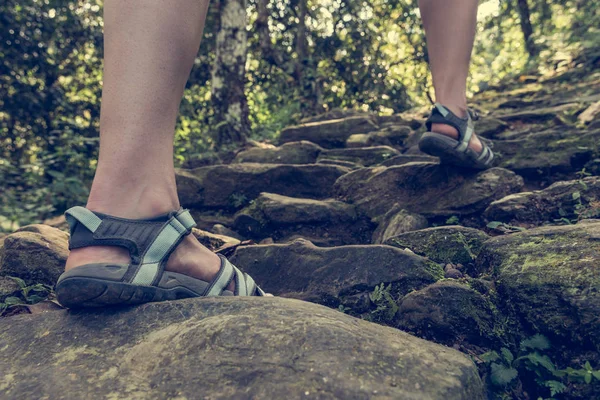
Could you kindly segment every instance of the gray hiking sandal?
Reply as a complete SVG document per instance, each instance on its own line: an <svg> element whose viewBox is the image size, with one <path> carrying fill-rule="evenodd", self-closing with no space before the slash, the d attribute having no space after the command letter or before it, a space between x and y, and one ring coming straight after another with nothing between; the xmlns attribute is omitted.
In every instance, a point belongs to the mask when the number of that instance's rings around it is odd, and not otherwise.
<svg viewBox="0 0 600 400"><path fill-rule="evenodd" d="M440 157L441 163L476 169L486 169L491 167L494 155L490 147L485 139L480 138L482 145L482 151L478 153L468 146L474 131L473 119L477 118L476 114L469 110L466 118L460 118L453 113L448 109L439 103L435 103L434 107L430 116L426 122L428 132L424 133L419 142L419 147L421 151L430 155ZM431 132L431 128L434 123L448 125L457 129L459 136L458 140L439 133Z"/></svg>
<svg viewBox="0 0 600 400"><path fill-rule="evenodd" d="M210 283L185 275L173 272L165 271L165 266L170 255L196 224L188 211L181 209L149 220L130 220L93 212L83 207L73 207L65 213L70 230L69 250L90 246L117 246L127 248L132 261L128 264L104 263L87 264L69 270L61 275L56 285L55 291L59 302L68 308L119 305L129 305L168 300L207 296L265 296L264 292L256 285L251 277L234 266L224 257L219 255L222 264L217 275ZM235 279L235 293L225 289Z"/></svg>

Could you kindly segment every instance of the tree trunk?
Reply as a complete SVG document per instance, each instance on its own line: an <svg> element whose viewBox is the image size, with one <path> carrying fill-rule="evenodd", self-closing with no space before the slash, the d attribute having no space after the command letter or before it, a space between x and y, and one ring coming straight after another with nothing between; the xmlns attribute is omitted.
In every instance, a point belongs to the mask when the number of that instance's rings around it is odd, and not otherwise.
<svg viewBox="0 0 600 400"><path fill-rule="evenodd" d="M256 28L258 32L259 38L259 45L264 57L268 57L271 52L271 43L269 31L268 20L269 13L267 5L268 7L269 0L257 0L257 13Z"/></svg>
<svg viewBox="0 0 600 400"><path fill-rule="evenodd" d="M296 33L296 50L297 58L295 68L295 76L297 84L301 89L303 85L303 73L304 65L307 56L306 29L307 0L299 0L298 5L298 17L299 21Z"/></svg>
<svg viewBox="0 0 600 400"><path fill-rule="evenodd" d="M527 51L531 57L535 56L537 52L535 45L532 38L533 30L531 23L530 16L530 9L527 0L517 0L517 5L520 18L520 23L521 27L524 37L525 46Z"/></svg>
<svg viewBox="0 0 600 400"><path fill-rule="evenodd" d="M244 144L250 129L247 100L244 92L245 82L245 68L247 52L246 13L246 0L221 0L220 9L220 27L216 39L216 53L212 76L211 100L214 108L216 121L214 141L216 149L231 144Z"/></svg>

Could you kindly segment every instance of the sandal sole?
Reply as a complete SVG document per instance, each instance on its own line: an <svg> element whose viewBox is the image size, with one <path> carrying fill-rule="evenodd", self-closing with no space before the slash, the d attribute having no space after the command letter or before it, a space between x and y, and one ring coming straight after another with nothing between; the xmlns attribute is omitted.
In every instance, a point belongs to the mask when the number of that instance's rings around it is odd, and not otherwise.
<svg viewBox="0 0 600 400"><path fill-rule="evenodd" d="M440 158L442 164L448 164L461 167L482 170L490 168L491 166L486 165L474 159L467 153L457 151L456 147L459 143L458 141L450 137L433 132L425 132L419 142L419 147L421 151L430 155L435 156Z"/></svg>
<svg viewBox="0 0 600 400"><path fill-rule="evenodd" d="M55 290L57 298L61 305L70 308L115 306L122 305L134 305L152 302L171 300L176 300L195 297L199 297L197 294L183 287L179 287L168 289L150 286L142 286L87 277L70 277L62 280L57 284Z"/></svg>

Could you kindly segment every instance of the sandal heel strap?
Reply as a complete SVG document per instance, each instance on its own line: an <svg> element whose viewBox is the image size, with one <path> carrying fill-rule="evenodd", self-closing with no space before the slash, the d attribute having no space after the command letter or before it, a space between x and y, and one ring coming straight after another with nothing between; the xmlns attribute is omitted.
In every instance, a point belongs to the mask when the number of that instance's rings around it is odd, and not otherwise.
<svg viewBox="0 0 600 400"><path fill-rule="evenodd" d="M469 143L474 132L474 127L471 110L468 110L466 118L461 118L457 116L450 110L439 103L435 103L430 116L426 122L426 126L429 131L431 131L432 124L436 123L448 125L453 127L457 130L459 135L457 151L462 152L466 151L469 145Z"/></svg>

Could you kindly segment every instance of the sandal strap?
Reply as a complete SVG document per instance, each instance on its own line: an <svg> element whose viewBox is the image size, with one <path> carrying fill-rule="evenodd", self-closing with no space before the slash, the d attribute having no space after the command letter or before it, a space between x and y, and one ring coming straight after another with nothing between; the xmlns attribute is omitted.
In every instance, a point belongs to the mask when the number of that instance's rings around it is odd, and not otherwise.
<svg viewBox="0 0 600 400"><path fill-rule="evenodd" d="M203 296L221 296L233 279L235 282L235 296L252 296L256 295L261 296L265 295L264 291L258 287L251 276L241 271L224 257L220 255L221 261L221 267L217 275L203 294Z"/></svg>
<svg viewBox="0 0 600 400"><path fill-rule="evenodd" d="M192 218L193 225L189 225L188 221L190 217L185 216L180 220L177 214L172 216L166 224L164 224L160 232L153 241L143 256L139 267L131 283L139 285L152 285L161 275L168 258L184 237L190 233L192 227L196 225ZM188 211L181 211L181 213L189 213Z"/></svg>
<svg viewBox="0 0 600 400"><path fill-rule="evenodd" d="M128 249L131 259L131 266L123 279L127 282L138 285L153 285L160 281L167 259L183 238L191 232L192 228L196 225L188 210L181 209L152 219L140 220L125 219L94 212L83 207L74 207L66 211L65 215L70 228L69 250L90 246L118 246Z"/></svg>
<svg viewBox="0 0 600 400"><path fill-rule="evenodd" d="M466 152L468 148L472 136L474 132L474 125L470 110L469 111L466 118L461 118L457 116L450 110L441 104L439 103L435 103L430 116L426 122L426 126L428 130L431 130L432 125L436 123L448 125L453 127L458 131L459 137L459 143L456 149L461 152Z"/></svg>

